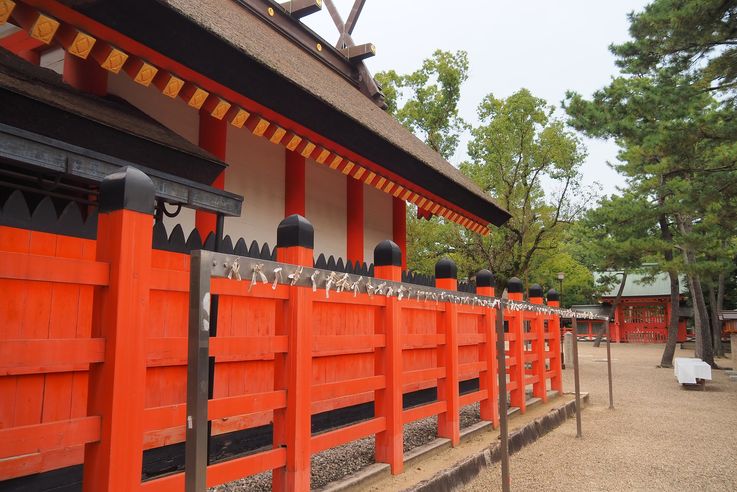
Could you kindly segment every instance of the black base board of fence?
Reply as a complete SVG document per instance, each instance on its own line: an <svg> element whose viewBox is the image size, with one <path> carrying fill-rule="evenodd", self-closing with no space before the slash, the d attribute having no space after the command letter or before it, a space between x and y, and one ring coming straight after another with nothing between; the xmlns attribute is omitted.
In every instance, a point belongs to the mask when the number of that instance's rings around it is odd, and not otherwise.
<svg viewBox="0 0 737 492"><path fill-rule="evenodd" d="M82 464L0 482L0 492L80 492L82 488ZM210 443L210 461L215 462L230 459L271 445L273 441L273 427L268 425L213 436ZM143 453L142 481L184 470L184 442L148 450ZM313 415L311 426L313 434L333 429L374 417L374 402L369 402ZM437 400L437 388L428 388L403 395L403 408L407 409L416 406L431 403ZM459 382L460 395L479 390L478 378Z"/></svg>

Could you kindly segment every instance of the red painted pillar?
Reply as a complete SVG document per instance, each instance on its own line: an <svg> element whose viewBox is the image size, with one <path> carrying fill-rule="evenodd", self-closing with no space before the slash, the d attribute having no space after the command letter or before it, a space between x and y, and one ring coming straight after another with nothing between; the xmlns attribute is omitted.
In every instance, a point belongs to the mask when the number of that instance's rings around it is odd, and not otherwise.
<svg viewBox="0 0 737 492"><path fill-rule="evenodd" d="M364 262L364 186L362 181L347 177L347 259L353 262Z"/></svg>
<svg viewBox="0 0 737 492"><path fill-rule="evenodd" d="M392 215L393 219L393 240L399 247L402 254L402 270L406 270L407 264L406 221L406 203L405 201L395 197L393 200L393 211Z"/></svg>
<svg viewBox="0 0 737 492"><path fill-rule="evenodd" d="M275 389L285 389L287 394L286 408L274 410L274 431L273 444L275 448L284 447L286 451L286 466L273 470L271 487L276 491L310 491L311 419L312 354L312 312L313 294L311 289L297 286L290 286L288 299L283 312L283 322L277 324L276 335L286 335L288 339L288 352L277 357L275 361ZM314 227L303 217L292 214L281 222L277 230L277 261L309 267L313 265Z"/></svg>
<svg viewBox="0 0 737 492"><path fill-rule="evenodd" d="M105 338L104 362L90 365L88 415L101 416L100 441L86 444L83 475L83 491L127 491L140 489L143 445L146 363L144 346L149 322L148 316L152 242L152 221L154 201L154 187L150 178L137 169L129 167L106 177L101 181L96 260L110 264L109 285L95 289L93 337Z"/></svg>
<svg viewBox="0 0 737 492"><path fill-rule="evenodd" d="M521 413L525 413L526 407L525 382L524 345L524 324L522 311L515 311L507 309L505 312L509 313L509 323L508 327L509 343L509 356L514 359L514 366L510 367L509 373L510 377L510 386L514 386L510 391L510 396L511 406L518 407ZM508 297L510 301L523 301L523 285L521 280L513 276L508 282Z"/></svg>
<svg viewBox="0 0 737 492"><path fill-rule="evenodd" d="M620 331L623 316L622 315L622 304L620 303L615 310L614 333L613 338L613 342L622 343L621 330Z"/></svg>
<svg viewBox="0 0 737 492"><path fill-rule="evenodd" d="M224 161L226 157L227 127L227 121L224 119L220 120L211 116L207 111L201 110L199 120L199 146L203 149L209 152L219 159ZM195 218L195 225L204 243L208 235L216 232L216 214L200 211L196 211ZM212 186L219 189L224 189L224 185L225 177L223 172L213 181Z"/></svg>
<svg viewBox="0 0 737 492"><path fill-rule="evenodd" d="M386 426L384 431L376 434L375 455L376 461L390 464L392 474L400 474L403 470L403 426L402 413L403 409L402 390L402 322L401 305L397 297L391 296L386 298L386 307L384 313L384 323L377 323L378 333L385 335L385 347L376 349L375 364L375 374L385 376L385 389L375 391L375 416L385 418ZM401 253L398 246L392 241L386 240L379 243L374 250L375 278L393 281L401 281Z"/></svg>
<svg viewBox="0 0 737 492"><path fill-rule="evenodd" d="M65 52L63 67L63 81L68 84L77 89L98 96L105 96L107 93L107 88L108 72L104 69L92 58L83 59Z"/></svg>
<svg viewBox="0 0 737 492"><path fill-rule="evenodd" d="M551 389L560 393L563 391L562 376L561 341L560 316L554 315L549 318L548 332L550 347L550 369L553 373L551 379ZM553 308L560 308L559 296L558 292L553 289L549 289L547 296L547 305Z"/></svg>
<svg viewBox="0 0 737 492"><path fill-rule="evenodd" d="M485 336L485 342L480 348L479 360L485 361L486 365L485 370L479 375L479 390L487 392L487 398L480 401L480 415L482 420L491 421L493 426L497 428L499 423L498 402L498 385L496 351L496 332L495 328L496 310L489 307L485 307L482 329ZM495 278L489 270L481 270L476 275L476 295L492 298L495 296Z"/></svg>
<svg viewBox="0 0 737 492"><path fill-rule="evenodd" d="M284 213L285 217L295 214L306 216L306 164L305 159L301 154L292 151L286 150L285 159L285 209Z"/></svg>
<svg viewBox="0 0 737 492"><path fill-rule="evenodd" d="M445 378L438 381L438 400L446 402L446 411L438 415L438 436L450 439L452 446L460 444L460 406L459 381L458 330L458 307L456 303L446 302L444 306L445 310L442 325L442 332L445 336L445 343L440 352L438 360L445 368ZM435 266L435 287L453 291L457 291L457 267L452 260L445 258L437 262Z"/></svg>
<svg viewBox="0 0 737 492"><path fill-rule="evenodd" d="M532 342L532 351L535 355L535 359L532 364L532 371L533 377L537 379L533 384L533 396L540 398L545 402L547 401L547 391L545 375L546 371L546 352L545 347L544 314L533 312L530 317L531 331L534 335ZM542 305L543 301L543 288L538 284L533 284L528 291L528 296L530 304Z"/></svg>

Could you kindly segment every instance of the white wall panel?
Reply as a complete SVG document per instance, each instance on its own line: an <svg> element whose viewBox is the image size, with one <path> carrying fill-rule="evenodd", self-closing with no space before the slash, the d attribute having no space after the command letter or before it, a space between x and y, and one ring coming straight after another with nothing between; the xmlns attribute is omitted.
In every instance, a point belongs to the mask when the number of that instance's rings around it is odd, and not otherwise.
<svg viewBox="0 0 737 492"><path fill-rule="evenodd" d="M308 159L306 165L306 217L313 225L315 229L315 256L324 253L327 257L331 255L346 259L346 242L347 226L346 222L347 204L346 176L312 160Z"/></svg>
<svg viewBox="0 0 737 492"><path fill-rule="evenodd" d="M374 248L381 240L392 239L393 235L392 218L392 196L379 190L372 186L364 186L364 226L365 230L364 235L364 259L367 264L373 263L373 254Z"/></svg>

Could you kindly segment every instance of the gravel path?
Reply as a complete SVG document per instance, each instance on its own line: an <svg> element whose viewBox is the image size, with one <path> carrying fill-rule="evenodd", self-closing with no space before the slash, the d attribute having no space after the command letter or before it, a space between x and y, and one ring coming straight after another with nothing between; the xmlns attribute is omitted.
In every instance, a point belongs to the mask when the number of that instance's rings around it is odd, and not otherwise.
<svg viewBox="0 0 737 492"><path fill-rule="evenodd" d="M657 369L663 345L612 344L612 351L616 410L608 410L608 394L604 345L595 350L590 343L580 343L581 390L591 392L591 404L583 413L583 439L576 439L575 419L570 419L562 426L511 457L510 469L512 490L690 490L737 491L737 382L731 382L723 371L713 371L713 381L707 383L705 392L684 389L674 380L673 369ZM498 464L483 473L463 490L474 492L500 490L500 470ZM565 369L565 390L573 389L572 370ZM692 357L694 352L678 350L675 356ZM731 361L718 358L718 364L729 366Z"/></svg>
<svg viewBox="0 0 737 492"><path fill-rule="evenodd" d="M311 488L318 489L325 486L329 483L341 479L359 470L364 467L374 463L374 452L375 438L371 436L348 444L332 448L312 456L311 461ZM404 442L403 446L405 452L434 440L437 436L437 417L429 417L404 426ZM267 492L271 490L271 472L265 472L210 489L211 492ZM480 421L479 403L462 408L461 413L461 428L467 427Z"/></svg>

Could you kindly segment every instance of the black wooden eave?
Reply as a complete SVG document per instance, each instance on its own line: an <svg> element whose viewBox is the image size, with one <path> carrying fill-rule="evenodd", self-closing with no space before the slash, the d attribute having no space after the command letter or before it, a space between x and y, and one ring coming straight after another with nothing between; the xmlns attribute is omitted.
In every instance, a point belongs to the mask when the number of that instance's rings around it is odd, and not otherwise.
<svg viewBox="0 0 737 492"><path fill-rule="evenodd" d="M240 216L243 197L164 172L144 166L137 162L124 160L19 128L0 123L0 165L4 162L37 172L62 174L92 184L99 183L105 176L114 172L125 166L134 166L147 174L153 181L157 198L169 203L182 204L190 208L222 214L226 216Z"/></svg>
<svg viewBox="0 0 737 492"><path fill-rule="evenodd" d="M509 220L509 213L470 191L463 185L423 162L406 150L391 143L354 119L330 106L327 102L310 93L270 68L249 57L228 42L158 1L144 0L129 0L125 2L114 0L98 0L87 2L61 0L81 13L121 33L284 116L384 167L391 172L408 180L497 226Z"/></svg>

